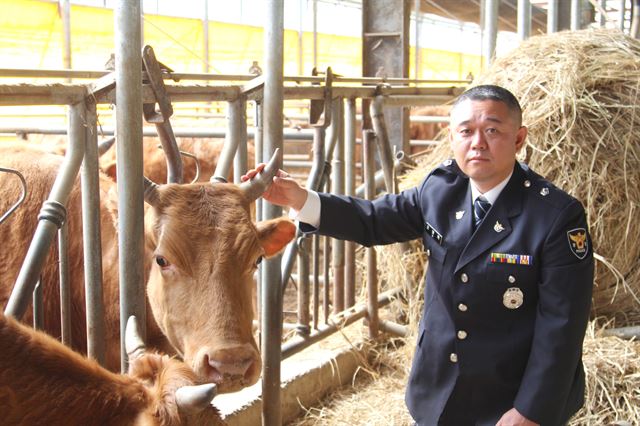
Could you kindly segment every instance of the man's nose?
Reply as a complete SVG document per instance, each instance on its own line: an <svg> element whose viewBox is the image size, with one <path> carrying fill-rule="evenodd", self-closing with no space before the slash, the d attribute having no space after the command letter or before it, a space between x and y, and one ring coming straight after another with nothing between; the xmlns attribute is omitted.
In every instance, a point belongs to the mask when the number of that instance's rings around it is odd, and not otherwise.
<svg viewBox="0 0 640 426"><path fill-rule="evenodd" d="M474 149L486 149L487 146L485 137L484 136L483 132L478 130L478 131L474 132L473 138L472 139L471 148Z"/></svg>

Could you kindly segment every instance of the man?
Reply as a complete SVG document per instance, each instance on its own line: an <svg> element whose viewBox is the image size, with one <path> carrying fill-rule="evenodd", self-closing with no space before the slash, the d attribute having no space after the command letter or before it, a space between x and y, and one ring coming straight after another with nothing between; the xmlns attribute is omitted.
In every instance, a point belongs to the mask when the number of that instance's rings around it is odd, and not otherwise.
<svg viewBox="0 0 640 426"><path fill-rule="evenodd" d="M416 350L405 397L409 411L418 425L562 425L581 407L584 397L584 373L581 360L582 343L589 315L593 278L593 256L584 210L580 203L516 160L516 155L524 145L528 129L521 124L522 112L516 97L502 87L487 85L471 88L454 103L450 118L450 143L456 160L447 160L429 174L419 186L396 195L386 195L372 202L353 198L306 191L281 171L264 197L270 202L296 209L302 230L353 240L367 246L411 240L421 236L429 261L423 311ZM247 174L253 176L262 166Z"/></svg>

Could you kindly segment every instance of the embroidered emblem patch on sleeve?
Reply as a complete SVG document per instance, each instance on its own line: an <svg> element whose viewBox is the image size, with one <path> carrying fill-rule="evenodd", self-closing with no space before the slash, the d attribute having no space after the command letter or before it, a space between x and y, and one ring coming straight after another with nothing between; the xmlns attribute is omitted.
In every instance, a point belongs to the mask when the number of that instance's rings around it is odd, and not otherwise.
<svg viewBox="0 0 640 426"><path fill-rule="evenodd" d="M587 233L585 228L576 228L567 232L568 240L570 248L573 254L579 259L584 259L588 253L588 244Z"/></svg>

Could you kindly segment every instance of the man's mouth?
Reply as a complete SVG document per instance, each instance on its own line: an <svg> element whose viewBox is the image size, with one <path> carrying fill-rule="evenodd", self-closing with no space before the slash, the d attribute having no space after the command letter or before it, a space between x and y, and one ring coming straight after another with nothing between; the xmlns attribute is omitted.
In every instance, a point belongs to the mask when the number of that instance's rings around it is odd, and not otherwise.
<svg viewBox="0 0 640 426"><path fill-rule="evenodd" d="M468 162L477 161L488 161L488 158L480 156L473 156L468 159Z"/></svg>

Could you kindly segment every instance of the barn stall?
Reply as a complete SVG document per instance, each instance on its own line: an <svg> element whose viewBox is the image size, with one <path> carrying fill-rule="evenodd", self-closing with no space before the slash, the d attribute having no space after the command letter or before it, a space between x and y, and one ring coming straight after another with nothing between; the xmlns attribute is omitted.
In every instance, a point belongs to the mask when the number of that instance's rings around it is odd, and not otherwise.
<svg viewBox="0 0 640 426"><path fill-rule="evenodd" d="M322 180L331 180L333 186L342 186L340 172L336 173L329 179L324 165L326 160L333 159L335 168L350 159L356 140L355 132L356 100L364 99L372 103L373 126L378 141L382 140L379 155L384 166L377 180L390 191L394 190L393 156L384 134L396 135L386 129L396 111L391 111L385 116L379 108L381 104L388 106L402 106L444 103L460 93L462 87L451 88L452 84L464 82L449 81L441 82L441 87L419 87L419 80L414 87L397 87L393 85L414 82L380 76L376 78L344 78L327 72L320 76L287 78L277 71L283 53L276 48L267 51L264 62L265 72L263 78L257 80L249 76L199 75L162 70L162 78L168 80L217 82L215 80L242 82L235 85L206 85L166 84L166 93L172 103L221 101L228 103L229 126L226 132L227 142L223 151L225 161L218 161L219 175L228 175L234 157L236 171L247 167L242 148L250 134L243 112L247 110L247 102L255 104L256 130L254 134L257 158L264 158L277 147L283 147L282 110L286 101L304 99L309 101L309 113L313 131L308 133L314 144L311 174L306 180L309 186L321 188ZM341 243L325 243L322 251L317 241L311 242L298 239L285 252L282 262L265 262L261 268L263 292L261 314L263 353L265 368L262 388L265 393L262 418L264 424L279 424L283 415L279 408L279 362L319 339L342 328L336 324L345 325L364 317L375 318L375 311L371 306L376 298L383 304L396 300L400 290L391 288L390 293L368 294L370 306L355 302L356 288L352 271L343 276L341 257L331 256L335 266L329 266L329 253L342 252ZM5 105L61 104L77 106L71 109L70 123L75 123L69 138L74 141L73 131L82 136L87 125L92 128L93 114L90 107L88 124L83 117L80 124L77 118L86 116L77 103L89 96L98 104L113 104L114 98L123 99L117 108L118 142L121 150L137 149L132 141L140 141L141 116L140 105L160 101L152 83L142 85L142 94L138 90L140 76L133 64L140 63L140 51L123 49L119 57L123 62L110 77L107 72L91 77L101 79L88 85L7 85L2 93ZM298 264L297 285L301 302L293 325L282 324L278 319L284 315L278 308L288 287L284 284L293 269L295 259ZM265 32L275 34L274 38L265 40L265 46L281 46L282 12L276 3L269 16ZM412 315L400 312L385 318L381 322L371 321L369 326L375 336L377 327L393 334L406 333L405 329L395 327L394 321L405 322ZM141 267L138 256L131 256L124 246L123 251L122 280L137 282ZM123 2L116 18L118 23L129 23L117 37L128 40L140 31L128 14L128 3ZM120 159L119 169L126 170L124 176L142 176L139 152ZM403 276L402 296L422 293L413 288L407 290L406 283L420 282L419 265L401 270L399 276ZM325 252L323 260L325 273L322 278L309 272L311 268L304 261L309 252ZM120 233L135 241L141 230L125 219L121 224ZM280 355L279 344L282 327L297 329L297 337L284 344ZM353 174L354 163L345 170L346 183L344 192L355 191L356 180ZM366 267L364 261L357 265L353 259L353 268L360 267L360 276L366 276L374 283L377 277L372 266ZM29 288L18 305L23 305L35 282L36 273L26 269L30 277L21 285ZM269 207L264 210L258 206L257 216L266 218L278 216L282 213ZM124 287L133 289L132 297L138 302L125 302L140 307L141 287L136 284ZM368 145L370 154L376 150L372 133L362 133L363 145ZM127 184L123 182L123 199L140 198L141 194L134 189L130 193ZM375 175L369 172L367 193L370 197L375 190ZM307 303L322 288L326 296L333 292L333 299L314 297L314 303ZM396 419L401 424L408 422L406 413ZM65 72L62 78L74 78L74 72ZM314 271L319 272L319 260L313 260ZM354 422L371 423L377 420L358 419ZM368 346L366 351L375 354L378 349ZM50 241L55 230L48 230L47 234ZM93 129L89 137L94 138L99 132ZM321 303L323 307L324 325L320 316ZM376 87L362 87L374 83L383 83ZM408 275L407 270L418 275L417 279ZM395 364L376 361L376 365ZM68 155L74 155L78 150L69 150ZM214 137L220 134L210 133L206 136ZM410 303L420 303L409 297ZM343 136L340 129L348 130ZM373 259L371 251L366 257ZM306 279L307 274L315 286ZM114 81L119 84L108 87ZM298 82L292 86L286 82ZM422 261L416 257L417 265ZM308 85L298 83L304 80ZM396 398L395 403L403 404ZM131 72L123 72L124 67ZM364 142L369 137L369 145ZM75 164L79 166L77 155ZM99 358L97 351L93 356ZM406 365L407 361L397 363Z"/></svg>

